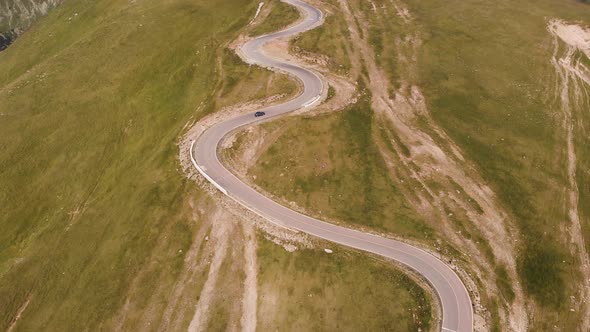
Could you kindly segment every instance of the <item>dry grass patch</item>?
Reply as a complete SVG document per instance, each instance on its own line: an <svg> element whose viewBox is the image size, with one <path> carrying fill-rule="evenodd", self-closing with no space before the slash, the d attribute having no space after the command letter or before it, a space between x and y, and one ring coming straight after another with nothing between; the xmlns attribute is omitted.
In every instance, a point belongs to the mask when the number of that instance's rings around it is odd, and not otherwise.
<svg viewBox="0 0 590 332"><path fill-rule="evenodd" d="M290 253L277 251L278 246L259 237L259 330L309 331L330 330L353 331L427 331L436 329L430 306L432 298L413 280L387 262L322 242L318 243L319 248L328 246L335 251L328 255L323 249L307 249Z"/></svg>

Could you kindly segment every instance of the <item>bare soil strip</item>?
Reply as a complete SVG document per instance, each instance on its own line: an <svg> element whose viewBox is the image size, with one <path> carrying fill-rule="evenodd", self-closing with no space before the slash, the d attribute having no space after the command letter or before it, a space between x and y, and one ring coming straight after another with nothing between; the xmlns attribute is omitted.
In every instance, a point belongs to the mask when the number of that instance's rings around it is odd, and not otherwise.
<svg viewBox="0 0 590 332"><path fill-rule="evenodd" d="M192 319L188 329L189 332L203 331L207 328L207 324L209 317L209 308L215 295L218 277L221 266L228 253L228 240L230 224L228 220L224 220L230 215L226 212L219 209L213 218L214 220L211 235L211 241L213 241L215 247L213 256L211 260L207 280L202 290Z"/></svg>
<svg viewBox="0 0 590 332"><path fill-rule="evenodd" d="M491 296L498 293L495 281L494 265L499 264L505 267L512 282L515 298L512 303L504 303L509 309L501 313L503 322L514 331L525 331L528 323L523 290L518 281L515 258L516 254L515 242L517 231L507 213L498 203L495 194L478 173L464 158L458 146L430 119L425 100L418 87L402 83L401 87L390 94L392 84L377 63L373 49L364 36L369 36L368 28L358 26L355 22L367 20L361 12L356 11L344 0L338 1L348 23L358 62L365 64L372 97L372 107L380 118L394 130L397 136L392 142L396 149L395 154L381 148L383 155L392 170L392 176L404 190L409 200L427 219L442 222L438 227L455 247L460 248L469 253L469 260L479 266L476 270L479 279L485 282ZM490 261L476 244L457 233L449 215L445 210L451 208L455 214L461 213L466 215L476 229L485 237L492 249L496 261ZM421 43L419 33L417 32L404 40L397 41L406 49L415 50ZM407 23L413 20L410 12L401 2L390 1L403 21ZM410 54L406 63L410 71L416 66L415 55ZM395 176L400 172L405 173L403 177L412 179L411 183ZM419 119L426 120L427 129L417 123ZM402 145L410 149L408 154L403 154ZM465 196L456 189L457 185L467 194ZM474 200L479 208L474 207Z"/></svg>
<svg viewBox="0 0 590 332"><path fill-rule="evenodd" d="M17 312L7 331L8 332L14 331L13 330L24 312L28 306L31 300L31 296L29 296L26 300L20 307Z"/></svg>
<svg viewBox="0 0 590 332"><path fill-rule="evenodd" d="M558 77L558 84L556 94L558 95L563 113L563 127L566 133L567 161L568 194L567 205L570 224L568 235L572 244L571 250L574 257L579 257L581 262L580 267L583 277L583 285L580 290L578 309L584 312L581 330L590 330L590 303L583 301L590 298L590 260L582 232L578 208L579 200L579 188L576 180L577 166L577 157L574 142L574 131L575 127L574 112L587 109L584 97L588 95L590 83L590 70L580 60L581 56L590 57L590 31L574 24L568 24L556 19L549 21L548 30L553 35L554 53L551 61ZM561 53L560 40L565 46L565 51ZM576 54L576 51L581 51L582 55Z"/></svg>
<svg viewBox="0 0 590 332"><path fill-rule="evenodd" d="M256 330L257 318L257 302L258 298L257 283L257 262L256 239L256 234L254 226L252 224L243 222L242 225L245 237L245 248L244 252L245 260L245 264L244 269L246 274L244 292L242 302L242 310L241 325L242 331L252 332Z"/></svg>
<svg viewBox="0 0 590 332"><path fill-rule="evenodd" d="M164 311L162 319L160 323L159 330L163 331L172 330L179 330L185 313L184 307L188 306L191 301L186 295L188 291L188 287L194 286L198 274L203 272L206 267L206 261L203 259L198 259L198 255L206 255L209 253L203 253L202 245L205 240L216 213L214 212L206 216L193 215L194 220L200 220L201 224L193 239L191 246L186 255L184 260L185 266L172 291L171 296ZM198 207L192 207L194 211Z"/></svg>

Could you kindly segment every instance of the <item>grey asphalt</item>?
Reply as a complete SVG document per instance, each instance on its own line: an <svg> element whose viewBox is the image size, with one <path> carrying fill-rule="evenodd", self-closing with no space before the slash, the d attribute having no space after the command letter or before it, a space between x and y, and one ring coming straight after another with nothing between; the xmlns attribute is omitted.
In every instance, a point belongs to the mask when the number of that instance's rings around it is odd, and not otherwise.
<svg viewBox="0 0 590 332"><path fill-rule="evenodd" d="M253 113L242 115L214 125L202 134L191 147L191 158L199 170L224 193L244 206L274 223L287 228L298 231L349 247L376 254L399 262L414 270L430 283L438 296L442 310L441 331L473 331L473 317L472 304L469 294L461 280L449 266L433 255L421 249L402 242L332 224L301 214L270 199L250 187L225 168L218 158L217 152L221 141L225 136L241 127L249 125L300 109L316 101L323 91L322 81L317 74L309 70L267 56L261 52L261 46L273 39L291 36L314 28L322 24L323 20L321 11L304 2L297 0L283 0L305 12L304 19L297 24L285 30L256 38L243 45L241 49L243 55L247 58L249 63L281 70L287 72L301 80L304 87L303 92L295 98L285 103L260 109L266 113L264 117L255 118Z"/></svg>

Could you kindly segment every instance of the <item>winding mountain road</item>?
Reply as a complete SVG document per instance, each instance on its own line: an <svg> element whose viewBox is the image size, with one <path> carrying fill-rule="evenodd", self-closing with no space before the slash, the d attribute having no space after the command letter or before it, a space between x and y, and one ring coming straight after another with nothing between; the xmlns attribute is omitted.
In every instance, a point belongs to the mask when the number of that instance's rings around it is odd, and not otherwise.
<svg viewBox="0 0 590 332"><path fill-rule="evenodd" d="M324 87L321 79L315 72L265 55L261 50L263 45L271 40L293 36L321 25L323 21L322 12L308 4L298 0L282 0L302 10L305 18L297 24L282 31L262 36L245 43L241 48L242 53L249 63L286 72L299 79L303 84L303 92L295 98L282 104L260 109L267 115L255 118L253 114L241 115L210 127L197 140L192 142L190 150L191 160L200 173L223 193L263 217L278 225L346 246L376 254L399 262L414 270L429 282L438 296L442 309L442 331L451 332L467 332L473 330L473 316L472 305L469 294L461 280L451 268L436 257L421 249L402 242L350 229L332 224L301 214L266 197L246 184L224 167L217 154L220 143L224 137L239 128L306 107L310 107L320 101Z"/></svg>

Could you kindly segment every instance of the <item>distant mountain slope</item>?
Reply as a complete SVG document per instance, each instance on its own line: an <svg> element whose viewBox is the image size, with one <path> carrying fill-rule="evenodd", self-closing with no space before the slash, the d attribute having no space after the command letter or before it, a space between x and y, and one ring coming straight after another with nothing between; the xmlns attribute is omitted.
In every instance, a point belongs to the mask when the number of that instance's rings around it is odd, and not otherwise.
<svg viewBox="0 0 590 332"><path fill-rule="evenodd" d="M5 0L0 2L0 51L4 50L16 37L30 26L37 18L47 14L49 10L60 4L64 0Z"/></svg>

